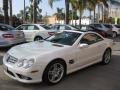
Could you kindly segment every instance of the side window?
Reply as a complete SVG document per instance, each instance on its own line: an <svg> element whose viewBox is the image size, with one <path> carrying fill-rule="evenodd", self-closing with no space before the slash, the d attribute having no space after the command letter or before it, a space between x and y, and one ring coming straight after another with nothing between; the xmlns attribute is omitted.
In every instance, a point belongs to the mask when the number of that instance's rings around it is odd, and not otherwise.
<svg viewBox="0 0 120 90"><path fill-rule="evenodd" d="M27 26L25 25L21 25L23 26L20 26L16 29L19 30L27 30Z"/></svg>
<svg viewBox="0 0 120 90"><path fill-rule="evenodd" d="M95 24L93 25L97 28L102 28L101 24Z"/></svg>
<svg viewBox="0 0 120 90"><path fill-rule="evenodd" d="M55 30L59 30L59 25L54 25L53 28Z"/></svg>
<svg viewBox="0 0 120 90"><path fill-rule="evenodd" d="M64 25L60 25L59 30L65 30L65 26Z"/></svg>
<svg viewBox="0 0 120 90"><path fill-rule="evenodd" d="M84 35L81 40L80 43L85 43L89 45L90 45L103 40L101 37L96 34L90 33L85 35Z"/></svg>
<svg viewBox="0 0 120 90"><path fill-rule="evenodd" d="M0 30L4 31L8 31L9 29L6 27L2 25L0 26Z"/></svg>
<svg viewBox="0 0 120 90"><path fill-rule="evenodd" d="M67 26L65 26L65 30L71 30L71 28Z"/></svg>
<svg viewBox="0 0 120 90"><path fill-rule="evenodd" d="M36 26L34 26L34 30L38 30L40 29Z"/></svg>
<svg viewBox="0 0 120 90"><path fill-rule="evenodd" d="M99 37L101 36L96 35L97 39L96 41L98 42L103 40L103 38Z"/></svg>
<svg viewBox="0 0 120 90"><path fill-rule="evenodd" d="M34 30L34 25L28 25L27 28L27 30Z"/></svg>

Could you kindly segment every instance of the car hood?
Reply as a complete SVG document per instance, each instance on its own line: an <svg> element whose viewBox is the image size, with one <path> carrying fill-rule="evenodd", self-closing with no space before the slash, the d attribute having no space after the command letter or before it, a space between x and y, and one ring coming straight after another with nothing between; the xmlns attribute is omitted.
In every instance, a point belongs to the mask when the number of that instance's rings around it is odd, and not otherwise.
<svg viewBox="0 0 120 90"><path fill-rule="evenodd" d="M66 45L62 45L53 43L46 41L35 41L37 42L33 42L20 45L14 47L9 50L8 53L9 54L16 57L16 58L20 58L27 57L25 58L29 57L33 57L38 55L38 56L46 54L55 52L56 51L61 50L67 47L70 47Z"/></svg>

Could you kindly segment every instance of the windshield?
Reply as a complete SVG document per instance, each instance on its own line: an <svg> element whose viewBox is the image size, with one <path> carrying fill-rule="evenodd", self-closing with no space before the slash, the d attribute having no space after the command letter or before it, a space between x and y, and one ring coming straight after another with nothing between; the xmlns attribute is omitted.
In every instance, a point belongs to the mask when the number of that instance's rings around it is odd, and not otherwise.
<svg viewBox="0 0 120 90"><path fill-rule="evenodd" d="M45 25L39 25L42 27L46 29L47 30L49 30L51 28Z"/></svg>
<svg viewBox="0 0 120 90"><path fill-rule="evenodd" d="M66 45L73 45L77 39L78 39L81 34L79 33L74 32L70 32L64 31L65 32L54 34L56 35L52 36L46 40L54 43L56 43Z"/></svg>
<svg viewBox="0 0 120 90"><path fill-rule="evenodd" d="M15 28L11 26L7 25L0 25L0 30L3 31L8 31L15 30Z"/></svg>
<svg viewBox="0 0 120 90"><path fill-rule="evenodd" d="M120 28L120 25L115 25L115 27Z"/></svg>
<svg viewBox="0 0 120 90"><path fill-rule="evenodd" d="M107 24L105 24L103 25L107 28L112 28L112 26Z"/></svg>

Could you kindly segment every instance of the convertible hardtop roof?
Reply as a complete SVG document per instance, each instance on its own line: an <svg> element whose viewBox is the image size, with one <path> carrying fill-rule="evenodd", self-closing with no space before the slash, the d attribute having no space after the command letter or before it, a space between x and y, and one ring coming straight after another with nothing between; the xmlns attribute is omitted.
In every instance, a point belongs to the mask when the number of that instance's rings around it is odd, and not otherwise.
<svg viewBox="0 0 120 90"><path fill-rule="evenodd" d="M89 31L85 32L72 30L63 30L69 32L73 32L82 34L89 33L95 33L98 34L95 32Z"/></svg>
<svg viewBox="0 0 120 90"><path fill-rule="evenodd" d="M65 30L63 31L72 32L81 33L81 34L85 33L85 32L73 30Z"/></svg>

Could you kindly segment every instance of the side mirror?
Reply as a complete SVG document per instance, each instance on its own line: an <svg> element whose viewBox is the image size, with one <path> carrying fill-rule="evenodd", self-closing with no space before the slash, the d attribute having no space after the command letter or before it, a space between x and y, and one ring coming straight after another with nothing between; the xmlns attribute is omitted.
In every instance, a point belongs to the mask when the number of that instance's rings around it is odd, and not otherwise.
<svg viewBox="0 0 120 90"><path fill-rule="evenodd" d="M85 43L82 43L78 45L80 46L78 47L83 48L88 48L89 45Z"/></svg>

